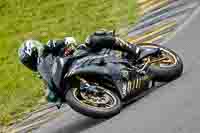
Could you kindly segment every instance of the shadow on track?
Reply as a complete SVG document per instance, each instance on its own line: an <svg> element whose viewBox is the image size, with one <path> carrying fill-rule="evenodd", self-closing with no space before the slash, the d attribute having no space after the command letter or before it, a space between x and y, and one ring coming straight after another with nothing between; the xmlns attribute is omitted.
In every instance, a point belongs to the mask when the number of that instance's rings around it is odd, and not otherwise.
<svg viewBox="0 0 200 133"><path fill-rule="evenodd" d="M60 133L64 133L68 132L73 133L78 133L93 127L104 122L105 121L110 119L94 119L87 117L83 116L85 117L79 117L81 118L77 121L74 121L68 124L61 129L58 129L56 132ZM149 89L143 93L137 96L132 100L128 103L126 104L122 110L126 109L126 107L129 107L127 106L136 102L142 98L142 97L146 96L154 91L159 88L167 84L168 83L162 83L157 86L153 87L154 88ZM114 117L109 118L111 119Z"/></svg>
<svg viewBox="0 0 200 133"><path fill-rule="evenodd" d="M68 124L62 128L59 129L55 132L62 133L78 133L82 131L87 130L89 128L94 127L94 126L99 124L105 121L105 119L94 119L87 117L81 117L80 120L76 121L73 122Z"/></svg>

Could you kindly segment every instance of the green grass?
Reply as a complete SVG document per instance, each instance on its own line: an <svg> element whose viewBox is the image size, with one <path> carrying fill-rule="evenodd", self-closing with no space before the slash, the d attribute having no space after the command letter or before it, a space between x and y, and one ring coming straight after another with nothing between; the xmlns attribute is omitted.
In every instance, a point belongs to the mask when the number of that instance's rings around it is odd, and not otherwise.
<svg viewBox="0 0 200 133"><path fill-rule="evenodd" d="M80 43L85 39L88 34L100 28L115 29L135 22L137 16L136 13L136 4L135 0L64 0L2 0L0 3L0 76L0 124L8 124L10 121L19 117L22 112L29 110L36 105L43 95L42 86L43 88L42 82L37 77L33 76L32 72L27 69L20 64L17 57L17 50L23 40L31 38L41 40L45 42L49 39L53 39L62 38L66 36L75 36Z"/></svg>

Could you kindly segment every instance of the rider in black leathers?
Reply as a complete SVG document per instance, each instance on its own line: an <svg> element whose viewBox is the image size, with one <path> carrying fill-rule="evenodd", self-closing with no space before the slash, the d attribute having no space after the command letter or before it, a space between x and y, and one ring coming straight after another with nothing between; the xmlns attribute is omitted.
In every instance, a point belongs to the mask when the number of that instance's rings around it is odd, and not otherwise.
<svg viewBox="0 0 200 133"><path fill-rule="evenodd" d="M52 66L55 60L56 55L57 56L61 56L66 55L68 56L66 58L70 59L71 58L76 59L73 55L74 51L85 51L85 53L90 52L97 52L103 48L113 49L116 50L123 51L127 52L135 61L139 56L140 52L140 47L139 47L135 45L130 45L126 42L124 42L120 41L117 37L113 36L112 32L102 31L97 31L89 36L86 40L85 44L82 44L77 47L73 45L77 42L75 42L74 38L70 37L66 38L63 40L51 40L46 44L48 45L43 45L39 42L38 41L30 40L25 41L19 49L19 57L21 62L30 69L39 73L47 85L48 86L47 93L47 100L50 102L55 102L59 100L55 90L57 89L54 84L52 80ZM72 46L70 45L73 44Z"/></svg>

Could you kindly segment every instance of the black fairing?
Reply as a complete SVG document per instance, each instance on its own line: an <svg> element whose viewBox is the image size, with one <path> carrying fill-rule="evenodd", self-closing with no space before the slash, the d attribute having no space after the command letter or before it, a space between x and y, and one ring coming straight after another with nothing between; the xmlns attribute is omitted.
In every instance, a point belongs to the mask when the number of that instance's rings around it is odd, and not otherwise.
<svg viewBox="0 0 200 133"><path fill-rule="evenodd" d="M131 72L127 69L131 67L130 66L129 61L123 57L117 57L115 51L111 50L108 55L104 53L107 53L103 50L102 50L97 53L78 52L78 54L74 54L77 56L63 58L57 57L53 65L52 69L52 73L53 81L58 91L57 93L62 94L59 96L63 97L65 93L66 92L67 92L71 85L75 85L79 84L73 81L74 77L78 75L82 75L93 76L93 78L97 79L97 81L101 80L105 81L104 80L108 81L112 84L112 88L110 88L118 94L119 94L120 98L123 99L129 94L125 92L125 84L131 79L129 78L134 79L134 78L137 74L137 73L134 74L132 70Z"/></svg>
<svg viewBox="0 0 200 133"><path fill-rule="evenodd" d="M68 72L65 76L66 79L70 79L70 77L73 77L77 75L81 75L85 74L88 75L95 75L97 79L98 78L109 78L111 82L115 85L114 90L119 94L122 99L126 96L122 91L123 82L126 80L127 82L129 74L125 75L122 73L129 73L129 72L126 65L123 65L127 63L125 60L114 58L113 56L99 55L90 55L88 56L87 56L78 60L74 61Z"/></svg>

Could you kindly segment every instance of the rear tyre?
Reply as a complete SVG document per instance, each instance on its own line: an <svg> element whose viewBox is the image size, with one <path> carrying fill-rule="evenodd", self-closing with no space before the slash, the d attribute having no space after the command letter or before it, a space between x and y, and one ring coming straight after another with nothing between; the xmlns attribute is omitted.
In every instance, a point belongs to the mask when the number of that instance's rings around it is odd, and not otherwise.
<svg viewBox="0 0 200 133"><path fill-rule="evenodd" d="M180 57L172 50L163 46L154 44L144 43L146 44L138 44L142 47L156 47L160 48L163 55L164 56L168 56L172 63L166 64L161 64L163 63L157 64L153 64L149 66L149 70L148 72L153 78L153 80L161 82L168 82L177 78L182 74L183 70L183 63Z"/></svg>

